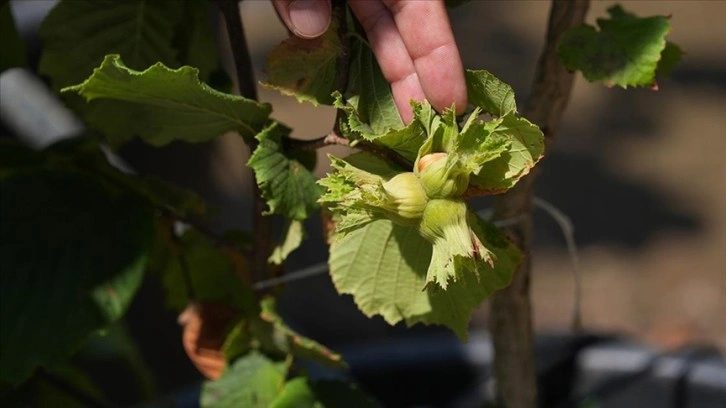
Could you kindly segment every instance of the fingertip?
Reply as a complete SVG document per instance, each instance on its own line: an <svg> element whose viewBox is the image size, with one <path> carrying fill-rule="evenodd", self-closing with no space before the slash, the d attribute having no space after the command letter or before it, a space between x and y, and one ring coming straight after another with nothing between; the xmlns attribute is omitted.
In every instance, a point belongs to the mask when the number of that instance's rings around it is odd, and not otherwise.
<svg viewBox="0 0 726 408"><path fill-rule="evenodd" d="M273 0L273 3L280 16L287 27L291 31L298 37L309 39L318 37L327 31L332 19L332 6L330 0Z"/></svg>

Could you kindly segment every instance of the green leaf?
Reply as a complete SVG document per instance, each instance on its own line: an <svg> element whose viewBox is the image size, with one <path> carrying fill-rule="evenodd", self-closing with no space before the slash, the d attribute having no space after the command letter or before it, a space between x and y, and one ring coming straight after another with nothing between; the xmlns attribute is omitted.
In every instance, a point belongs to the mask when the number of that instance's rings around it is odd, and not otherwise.
<svg viewBox="0 0 726 408"><path fill-rule="evenodd" d="M570 29L562 39L558 50L566 67L570 70L580 70L588 81L601 81L607 86L619 86L625 88L629 86L651 86L655 84L656 69L662 53L666 47L666 36L670 30L669 18L665 16L657 16L641 18L626 12L618 4L608 9L611 18L597 20L599 31L593 26L583 25Z"/></svg>
<svg viewBox="0 0 726 408"><path fill-rule="evenodd" d="M9 1L4 4L0 5L0 72L13 67L21 67L26 65L26 52L24 42L17 31Z"/></svg>
<svg viewBox="0 0 726 408"><path fill-rule="evenodd" d="M487 71L481 70L466 70L465 75L469 100L471 104L496 117L504 116L510 113L517 113L517 108L513 90L510 85L503 82Z"/></svg>
<svg viewBox="0 0 726 408"><path fill-rule="evenodd" d="M285 233L282 242L274 248L268 262L278 265L281 265L290 253L299 247L305 237L305 233L303 224L301 221L293 220L289 220L285 228Z"/></svg>
<svg viewBox="0 0 726 408"><path fill-rule="evenodd" d="M478 173L471 176L470 183L479 190L479 194L496 194L504 192L515 185L521 178L527 174L542 157L544 153L544 136L539 128L524 118L509 114L483 126L490 128L491 138L504 138L511 146L495 159L484 163L480 168Z"/></svg>
<svg viewBox="0 0 726 408"><path fill-rule="evenodd" d="M432 285L427 286L426 275L430 263L432 245L420 235L415 227L404 227L387 220L377 220L341 237L331 245L329 262L331 277L340 294L351 294L360 310L368 317L379 315L391 325L404 320L408 326L418 323L446 325L463 338L467 338L467 326L473 309L496 290L503 288L510 282L512 274L520 259L520 254L506 239L499 230L479 220L472 227L496 259L493 268L482 264L476 273L466 274L459 280L450 284L446 291Z"/></svg>
<svg viewBox="0 0 726 408"><path fill-rule="evenodd" d="M230 360L253 349L263 351L268 354L282 358L291 355L297 358L316 361L328 367L337 368L346 366L340 355L313 340L302 336L287 326L281 317L277 314L274 297L267 297L261 301L261 311L259 318L243 319L230 331L223 348L226 357Z"/></svg>
<svg viewBox="0 0 726 408"><path fill-rule="evenodd" d="M180 22L185 1L181 0L158 1L154 0L64 0L52 9L39 28L39 36L44 45L39 64L40 73L49 77L54 88L59 89L82 82L104 58L108 54L120 54L131 68L141 70L157 62L170 66L178 66L178 51L172 47L172 41L175 35L175 29Z"/></svg>
<svg viewBox="0 0 726 408"><path fill-rule="evenodd" d="M247 355L238 359L226 370L221 378L215 381L208 381L203 384L200 404L202 408L236 408L241 407L258 408L268 408L281 392L284 386L287 369L285 362L276 363L259 353L252 352Z"/></svg>
<svg viewBox="0 0 726 408"><path fill-rule="evenodd" d="M347 408L371 408L380 406L367 394L362 391L354 384L346 382L334 380L320 380L315 381L310 384L315 394L322 406L327 407L339 407L344 406Z"/></svg>
<svg viewBox="0 0 726 408"><path fill-rule="evenodd" d="M354 385L346 382L331 380L326 380L313 382L303 377L297 377L287 382L281 393L272 404L270 408L284 408L288 407L309 408L339 407L354 408L373 408L378 406L370 397L361 391Z"/></svg>
<svg viewBox="0 0 726 408"><path fill-rule="evenodd" d="M660 77L669 77L673 70L683 57L684 53L679 46L671 42L666 42L666 46L662 53L656 69L656 75Z"/></svg>
<svg viewBox="0 0 726 408"><path fill-rule="evenodd" d="M118 55L108 55L101 66L94 71L93 75L81 84L65 88L61 92L76 92L90 101L98 99L112 99L112 103L97 105L93 115L88 118L90 126L103 130L112 145L118 145L128 140L130 136L137 135L149 144L160 146L175 140L190 142L201 142L209 140L227 131L235 130L248 140L260 131L268 120L271 106L238 96L222 93L200 82L198 78L198 70L189 66L173 70L160 63L155 64L141 73L125 66Z"/></svg>
<svg viewBox="0 0 726 408"><path fill-rule="evenodd" d="M13 351L0 359L0 380L16 384L22 382L39 366L52 367L65 361L90 334L105 327L123 315L142 279L152 234L152 215L137 201L125 195L113 194L87 175L74 171L34 169L20 171L7 175L0 180L0 258L4 261L0 273L0 349Z"/></svg>
<svg viewBox="0 0 726 408"><path fill-rule="evenodd" d="M424 130L417 121L414 121L406 127L401 129L393 129L382 135L374 140L375 143L384 146L393 150L405 158L412 162L416 159L419 149L426 139L426 135Z"/></svg>
<svg viewBox="0 0 726 408"><path fill-rule="evenodd" d="M276 122L261 131L255 138L260 142L247 163L254 172L257 183L261 190L263 196L267 201L269 208L268 214L279 214L293 220L303 221L318 208L317 199L320 193L320 189L316 184L316 179L311 172L315 162L315 153L298 149L287 150L284 143L291 130Z"/></svg>
<svg viewBox="0 0 726 408"><path fill-rule="evenodd" d="M321 36L314 39L303 39L294 35L284 41L268 54L267 81L262 84L269 88L278 90L284 94L296 97L299 102L309 102L316 106L320 104L332 105L333 101L332 93L336 90L338 83L339 59L342 47L338 36L338 25L335 18L325 33Z"/></svg>
<svg viewBox="0 0 726 408"><path fill-rule="evenodd" d="M379 65L369 46L356 38L352 43L353 57L351 61L348 85L348 91L350 95L347 100L354 108L360 121L370 127L372 133L383 134L392 129L401 129L404 125L392 95L390 85L383 75Z"/></svg>
<svg viewBox="0 0 726 408"><path fill-rule="evenodd" d="M287 408L291 407L300 408L323 408L324 406L318 400L314 392L311 388L306 378L302 377L296 377L285 384L281 392L275 400L270 404L269 408Z"/></svg>
<svg viewBox="0 0 726 408"><path fill-rule="evenodd" d="M166 291L167 305L176 310L184 310L191 300L203 303L221 303L235 307L249 316L255 315L258 309L255 303L255 296L251 288L243 283L235 269L247 265L236 265L234 259L216 247L210 239L193 229L189 229L179 238L178 247L173 250L164 267L162 280ZM194 299L190 299L188 284L191 284Z"/></svg>

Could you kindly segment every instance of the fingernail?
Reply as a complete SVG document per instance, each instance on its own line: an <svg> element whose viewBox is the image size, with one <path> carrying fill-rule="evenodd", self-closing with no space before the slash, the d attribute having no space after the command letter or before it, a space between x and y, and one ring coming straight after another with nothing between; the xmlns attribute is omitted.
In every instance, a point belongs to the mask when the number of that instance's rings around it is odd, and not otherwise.
<svg viewBox="0 0 726 408"><path fill-rule="evenodd" d="M328 2L324 0L294 0L289 7L290 19L293 26L291 29L297 35L304 38L314 38L324 33L327 29L330 23L331 17L331 10Z"/></svg>

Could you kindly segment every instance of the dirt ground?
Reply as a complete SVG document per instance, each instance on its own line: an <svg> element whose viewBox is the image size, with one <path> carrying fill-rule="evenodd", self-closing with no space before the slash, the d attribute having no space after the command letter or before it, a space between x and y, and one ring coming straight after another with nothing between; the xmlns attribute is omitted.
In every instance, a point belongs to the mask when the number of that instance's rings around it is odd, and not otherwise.
<svg viewBox="0 0 726 408"><path fill-rule="evenodd" d="M660 91L608 89L578 77L570 106L564 118L555 148L547 156L536 194L559 208L573 220L580 249L583 289L583 316L586 329L622 333L668 348L691 342L709 342L726 350L726 179L726 23L726 1L625 1L623 7L640 15L672 15L672 39L688 53L670 80L660 83ZM549 3L545 1L474 1L450 13L466 68L485 68L513 85L521 103L526 98L544 32ZM542 211L536 214L533 296L537 330L567 329L574 300L570 262L559 228ZM243 3L243 16L258 73L262 79L265 54L287 35L267 1L250 1ZM341 330L348 326L352 334L364 319L342 311L331 317L329 302L335 302L327 276L290 287L305 304L306 314L289 312L300 325L317 326L329 324L310 316L316 307ZM334 112L327 108L316 109L263 89L260 96L274 105L276 117L293 127L298 138L313 138L329 132ZM216 162L212 170L224 193L240 200L248 193L247 174L239 165L245 153L237 138L226 138L215 146ZM312 243L293 257L293 264L300 268L325 259L322 244ZM239 207L220 208L220 223L246 225ZM593 3L588 21L603 16L611 1ZM487 305L476 313L474 326L486 326ZM327 169L321 164L317 172L322 175ZM321 293L310 297L310 289Z"/></svg>

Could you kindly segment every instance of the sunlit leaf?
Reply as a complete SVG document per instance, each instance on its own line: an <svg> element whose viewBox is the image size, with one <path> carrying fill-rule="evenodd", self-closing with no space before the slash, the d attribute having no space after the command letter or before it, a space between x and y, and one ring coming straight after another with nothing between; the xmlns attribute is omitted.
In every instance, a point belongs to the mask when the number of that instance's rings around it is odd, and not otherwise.
<svg viewBox="0 0 726 408"><path fill-rule="evenodd" d="M287 382L281 393L270 406L272 408L285 408L289 407L308 408L340 407L353 408L372 408L380 406L364 393L353 384L347 383L342 381L328 380L317 381L311 382L308 378L298 377Z"/></svg>
<svg viewBox="0 0 726 408"><path fill-rule="evenodd" d="M571 71L579 70L587 80L603 82L606 86L619 86L625 88L632 86L654 86L657 67L666 46L666 36L670 30L669 16L657 16L640 18L623 10L621 6L617 5L608 9L609 18L597 20L599 30L589 25L583 25L570 29L563 38L559 46L559 52L566 67ZM670 62L666 65L673 65L672 56L668 56Z"/></svg>
<svg viewBox="0 0 726 408"><path fill-rule="evenodd" d="M315 163L315 153L310 151L286 149L284 140L289 134L289 129L275 122L256 136L259 144L248 161L248 165L254 172L263 196L267 201L270 214L279 214L293 220L303 221L318 208L317 199L320 190L311 171Z"/></svg>
<svg viewBox="0 0 726 408"><path fill-rule="evenodd" d="M360 310L367 316L381 315L390 325L404 320L409 326L417 323L446 325L463 338L467 338L467 327L473 309L496 290L503 288L508 284L520 258L519 252L507 241L502 232L480 221L474 227L482 240L492 252L496 261L493 268L482 264L477 273L465 274L462 279L449 285L446 292L434 285L427 285L426 276L431 256L431 244L421 236L415 228L399 226L388 220L378 220L347 234L332 244L329 261L331 277L338 291L343 294L351 294Z"/></svg>
<svg viewBox="0 0 726 408"><path fill-rule="evenodd" d="M258 352L250 352L249 354L238 359L227 369L221 378L215 381L208 381L203 384L200 404L202 408L237 408L241 407L258 408L268 408L283 389L288 366L283 362L274 362Z"/></svg>
<svg viewBox="0 0 726 408"><path fill-rule="evenodd" d="M466 70L465 73L469 102L473 105L494 116L500 117L508 114L517 112L517 108L513 90L510 85L503 82L487 71L481 70Z"/></svg>
<svg viewBox="0 0 726 408"><path fill-rule="evenodd" d="M289 254L299 247L305 237L305 233L302 221L292 220L287 222L283 238L281 242L275 247L268 261L271 263L278 265L282 264Z"/></svg>
<svg viewBox="0 0 726 408"><path fill-rule="evenodd" d="M491 123L491 136L506 140L511 146L498 157L483 164L478 173L471 177L471 185L479 190L479 194L495 194L503 192L515 185L522 177L529 173L544 154L544 137L542 132L538 127L522 117L518 117L513 114L509 114Z"/></svg>
<svg viewBox="0 0 726 408"><path fill-rule="evenodd" d="M90 125L103 130L112 144L119 145L133 136L138 136L148 143L158 146L177 140L189 142L200 142L209 140L227 131L236 130L244 137L250 139L260 131L268 120L270 106L243 97L219 92L199 81L197 68L185 67L173 70L158 62L142 72L135 71L125 66L118 55L109 55L87 80L78 85L64 88L62 92L77 92L92 104L97 100L112 100L112 103L101 104L88 119Z"/></svg>

